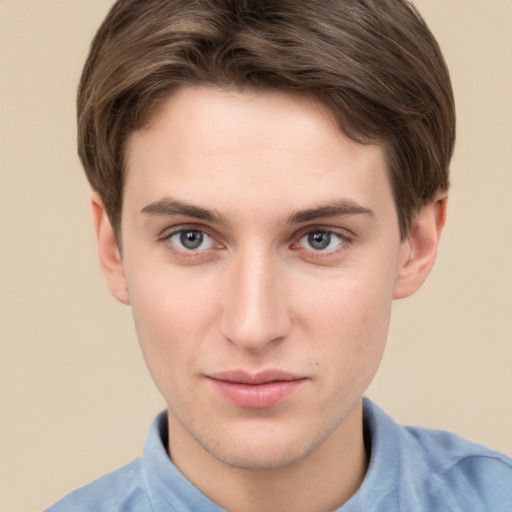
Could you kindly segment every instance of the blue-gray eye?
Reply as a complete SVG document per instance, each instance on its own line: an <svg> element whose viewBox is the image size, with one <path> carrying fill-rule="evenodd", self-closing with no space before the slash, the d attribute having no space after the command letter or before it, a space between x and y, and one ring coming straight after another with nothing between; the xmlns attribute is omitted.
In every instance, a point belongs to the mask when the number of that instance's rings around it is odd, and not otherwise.
<svg viewBox="0 0 512 512"><path fill-rule="evenodd" d="M301 246L308 249L312 249L316 251L332 250L342 243L343 238L340 234L330 231L319 230L317 231L313 231L308 233L301 238L299 242Z"/></svg>
<svg viewBox="0 0 512 512"><path fill-rule="evenodd" d="M193 229L183 229L172 234L169 238L172 244L178 247L189 251L204 250L212 247L213 243L212 238L202 231Z"/></svg>

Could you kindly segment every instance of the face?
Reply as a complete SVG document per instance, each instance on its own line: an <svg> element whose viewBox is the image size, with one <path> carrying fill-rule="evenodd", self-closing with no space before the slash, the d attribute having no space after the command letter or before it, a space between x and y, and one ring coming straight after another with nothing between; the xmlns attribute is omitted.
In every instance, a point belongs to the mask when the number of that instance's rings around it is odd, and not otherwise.
<svg viewBox="0 0 512 512"><path fill-rule="evenodd" d="M126 289L125 301L131 304L138 336L149 371L169 407L170 439L187 439L190 446L232 466L248 468L280 467L299 460L335 438L359 408L361 397L377 369L385 343L397 274L404 252L383 149L375 145L360 145L343 135L323 108L310 100L280 93L246 93L189 87L174 94L153 117L147 127L130 135L127 148L127 169L122 218L122 266Z"/></svg>

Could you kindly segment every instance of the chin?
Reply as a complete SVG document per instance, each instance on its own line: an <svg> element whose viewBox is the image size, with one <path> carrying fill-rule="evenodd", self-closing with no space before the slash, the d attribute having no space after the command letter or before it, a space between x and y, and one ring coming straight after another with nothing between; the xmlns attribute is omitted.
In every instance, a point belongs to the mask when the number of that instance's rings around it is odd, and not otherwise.
<svg viewBox="0 0 512 512"><path fill-rule="evenodd" d="M317 428L309 432L299 429L294 429L289 426L259 425L252 428L244 428L243 433L226 431L223 436L212 439L196 439L211 456L230 467L248 470L272 470L289 466L305 458L319 446L331 433L330 429L321 430Z"/></svg>
<svg viewBox="0 0 512 512"><path fill-rule="evenodd" d="M236 446L232 447L228 450L224 449L207 449L214 458L226 465L234 468L246 470L273 470L285 467L293 464L302 459L308 452L302 447L277 447L269 442L265 447L257 446Z"/></svg>

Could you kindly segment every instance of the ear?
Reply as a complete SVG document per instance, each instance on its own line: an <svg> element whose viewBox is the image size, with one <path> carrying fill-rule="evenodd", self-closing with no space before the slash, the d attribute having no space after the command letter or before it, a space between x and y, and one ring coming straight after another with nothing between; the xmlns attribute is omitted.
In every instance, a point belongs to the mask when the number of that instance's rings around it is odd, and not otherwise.
<svg viewBox="0 0 512 512"><path fill-rule="evenodd" d="M438 194L434 200L423 207L413 220L410 234L407 240L403 242L400 253L399 264L395 283L394 294L395 299L404 298L416 292L424 282L429 274L435 261L441 233L446 219L447 197L446 191Z"/></svg>
<svg viewBox="0 0 512 512"><path fill-rule="evenodd" d="M103 203L98 193L93 191L90 201L93 225L96 237L99 258L102 271L105 277L110 290L114 297L123 304L129 304L129 300L121 254L115 237L113 228Z"/></svg>

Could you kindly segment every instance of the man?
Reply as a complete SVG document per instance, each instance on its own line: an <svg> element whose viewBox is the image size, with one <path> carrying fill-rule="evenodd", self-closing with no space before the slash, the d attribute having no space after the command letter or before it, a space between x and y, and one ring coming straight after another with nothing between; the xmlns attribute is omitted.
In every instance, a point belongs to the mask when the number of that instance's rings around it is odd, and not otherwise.
<svg viewBox="0 0 512 512"><path fill-rule="evenodd" d="M392 301L415 293L430 273L445 220L449 166L455 135L454 104L448 72L434 38L410 2L398 0L277 1L223 0L121 0L115 4L96 36L82 76L78 100L79 153L93 190L91 203L101 265L113 296L132 307L139 341L152 378L169 406L150 428L142 458L64 498L49 510L140 511L186 510L273 511L466 511L477 510L510 511L512 504L512 460L447 433L400 427L362 395L376 372L385 345Z"/></svg>

